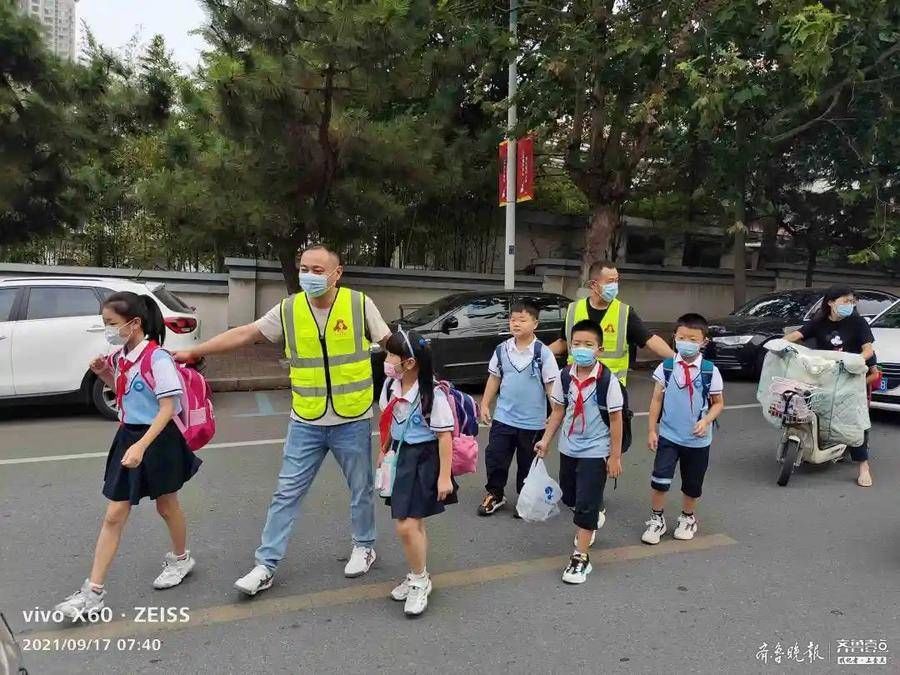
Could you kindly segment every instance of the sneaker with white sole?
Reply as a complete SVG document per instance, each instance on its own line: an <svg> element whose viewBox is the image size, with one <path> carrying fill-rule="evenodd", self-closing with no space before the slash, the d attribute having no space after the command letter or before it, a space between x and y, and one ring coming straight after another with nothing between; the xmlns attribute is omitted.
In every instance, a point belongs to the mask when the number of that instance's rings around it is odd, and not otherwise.
<svg viewBox="0 0 900 675"><path fill-rule="evenodd" d="M692 540L698 530L698 523L695 515L688 516L683 513L679 515L677 525L673 534L674 538L680 540Z"/></svg>
<svg viewBox="0 0 900 675"><path fill-rule="evenodd" d="M391 599L400 602L405 601L409 594L409 588L410 576L408 575L391 591L390 595Z"/></svg>
<svg viewBox="0 0 900 675"><path fill-rule="evenodd" d="M369 547L354 546L349 560L344 569L345 577L351 578L355 578L366 574L374 563L377 557L374 549Z"/></svg>
<svg viewBox="0 0 900 675"><path fill-rule="evenodd" d="M171 588L180 584L184 579L193 569L196 563L195 559L190 555L190 551L185 551L185 559L180 559L174 553L170 552L166 553L163 564L163 571L153 582L154 588L159 590Z"/></svg>
<svg viewBox="0 0 900 675"><path fill-rule="evenodd" d="M273 583L274 574L266 567L262 565L256 565L249 573L235 582L234 587L247 595L252 596L271 587Z"/></svg>
<svg viewBox="0 0 900 675"><path fill-rule="evenodd" d="M493 493L488 492L483 499L481 504L478 509L478 516L489 516L504 506L507 502L505 497L496 497Z"/></svg>
<svg viewBox="0 0 900 675"><path fill-rule="evenodd" d="M408 578L408 593L405 600L404 613L408 616L417 616L422 614L427 607L428 602L428 598L432 590L432 584L430 576L426 573L423 577L415 577L411 575Z"/></svg>
<svg viewBox="0 0 900 675"><path fill-rule="evenodd" d="M79 590L54 607L54 611L59 611L68 619L72 620L87 621L90 615L96 614L105 607L106 590L102 590L98 593L93 588L90 582L87 578Z"/></svg>
<svg viewBox="0 0 900 675"><path fill-rule="evenodd" d="M659 543L661 538L667 531L667 525L663 514L651 513L650 519L644 523L647 527L641 537L641 541L647 544L654 545Z"/></svg>
<svg viewBox="0 0 900 675"><path fill-rule="evenodd" d="M568 565L564 571L562 577L563 582L570 584L581 584L585 582L587 577L592 570L588 555L575 552L572 556Z"/></svg>

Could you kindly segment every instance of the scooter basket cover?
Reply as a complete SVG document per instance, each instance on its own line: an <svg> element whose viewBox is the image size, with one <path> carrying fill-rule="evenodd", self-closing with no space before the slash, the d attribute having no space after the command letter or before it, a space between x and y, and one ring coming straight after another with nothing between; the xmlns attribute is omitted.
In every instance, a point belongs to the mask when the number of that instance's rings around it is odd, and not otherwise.
<svg viewBox="0 0 900 675"><path fill-rule="evenodd" d="M820 443L827 445L839 443L857 447L863 443L865 431L871 427L870 423L865 379L868 368L860 355L842 352L814 350L779 339L765 344L767 351L757 392L757 399L762 406L764 416L773 426L782 427L782 418L771 414L769 409L776 403L770 387L775 378L783 378L798 381L816 388L811 407L818 416Z"/></svg>

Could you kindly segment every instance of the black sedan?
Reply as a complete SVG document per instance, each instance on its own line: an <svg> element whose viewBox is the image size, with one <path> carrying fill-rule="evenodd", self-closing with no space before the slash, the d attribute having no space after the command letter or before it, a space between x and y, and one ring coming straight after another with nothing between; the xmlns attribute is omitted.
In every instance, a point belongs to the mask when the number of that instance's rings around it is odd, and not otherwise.
<svg viewBox="0 0 900 675"><path fill-rule="evenodd" d="M564 323L566 310L570 300L564 296L543 292L513 291L459 293L446 296L418 309L398 322L391 323L391 329L395 331L399 322L405 330L415 330L430 342L436 375L457 384L482 384L487 378L488 363L497 345L510 337L509 324L510 307L521 301L529 302L539 309L538 339L549 345L558 338ZM383 353L375 352L372 357L377 396L383 381Z"/></svg>
<svg viewBox="0 0 900 675"><path fill-rule="evenodd" d="M707 349L707 356L713 360L721 371L739 372L752 377L758 377L765 354L764 344L773 339L783 337L787 329L794 329L814 315L820 305L826 289L822 288L803 288L770 293L756 298L726 317L710 321L711 344ZM877 290L857 290L858 312L870 321L896 301L897 297L890 293Z"/></svg>

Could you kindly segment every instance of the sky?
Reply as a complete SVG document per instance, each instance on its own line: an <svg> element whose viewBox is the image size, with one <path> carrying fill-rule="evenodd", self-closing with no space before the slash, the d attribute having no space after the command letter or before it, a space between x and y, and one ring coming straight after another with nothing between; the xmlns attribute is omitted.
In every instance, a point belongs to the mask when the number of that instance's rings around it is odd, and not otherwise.
<svg viewBox="0 0 900 675"><path fill-rule="evenodd" d="M147 42L157 33L162 34L178 62L188 67L193 67L197 65L204 42L200 36L189 35L190 31L201 26L206 18L197 0L79 0L76 6L79 28L84 20L100 43L107 47L115 49L125 46L135 33L139 33L142 42Z"/></svg>

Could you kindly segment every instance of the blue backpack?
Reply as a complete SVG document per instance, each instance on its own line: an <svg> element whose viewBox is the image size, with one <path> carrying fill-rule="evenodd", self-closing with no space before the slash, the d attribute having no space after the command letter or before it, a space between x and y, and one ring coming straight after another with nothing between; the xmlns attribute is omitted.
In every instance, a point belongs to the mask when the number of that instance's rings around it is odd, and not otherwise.
<svg viewBox="0 0 900 675"><path fill-rule="evenodd" d="M538 340L536 340L533 349L533 357L531 363L532 374L537 378L543 388L543 381L542 370L543 366L542 359L542 353L544 345ZM502 379L503 375L503 361L501 355L501 351L505 343L500 343L495 350L495 354L497 361L498 376Z"/></svg>
<svg viewBox="0 0 900 675"><path fill-rule="evenodd" d="M700 368L702 399L705 402L708 410L711 404L709 399L714 369L714 363L710 361L702 358ZM667 387L674 370L674 358L669 358L662 363L665 383ZM698 422L702 417L703 409L698 414ZM716 420L716 426L718 425Z"/></svg>
<svg viewBox="0 0 900 675"><path fill-rule="evenodd" d="M610 418L605 399L612 375L610 370L600 363L599 377L595 389L595 397L602 420L608 428L610 424ZM623 399L622 418L623 422L622 449L623 454L630 448L632 441L632 424L633 412L629 409L627 389L620 383ZM571 382L571 374L568 366L560 369L560 379L563 395L563 406L568 407L568 394Z"/></svg>

